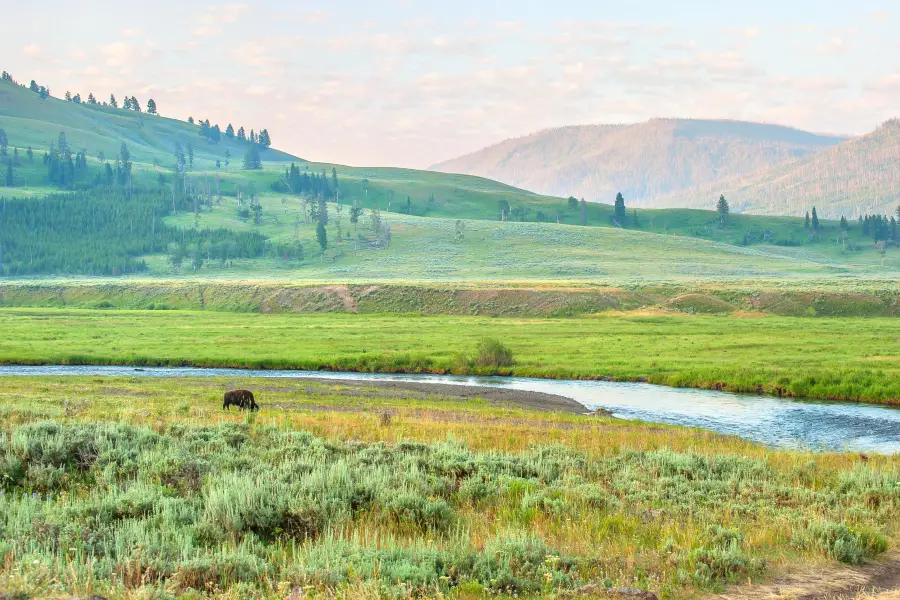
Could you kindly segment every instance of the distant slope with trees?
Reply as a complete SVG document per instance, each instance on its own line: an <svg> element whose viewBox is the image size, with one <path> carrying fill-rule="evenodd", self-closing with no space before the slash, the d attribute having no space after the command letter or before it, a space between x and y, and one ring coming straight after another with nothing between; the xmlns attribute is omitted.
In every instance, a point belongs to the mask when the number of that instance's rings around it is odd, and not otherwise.
<svg viewBox="0 0 900 600"><path fill-rule="evenodd" d="M747 176L738 177L653 200L654 207L707 207L712 194L723 193L731 200L732 206L741 212L760 214L777 214L801 216L816 204L820 216L828 218L846 217L856 219L867 214L885 213L892 216L900 199L900 120L894 119L883 124L870 134L850 140L812 155L778 165Z"/></svg>
<svg viewBox="0 0 900 600"><path fill-rule="evenodd" d="M652 207L655 198L753 172L800 157L811 155L845 141L843 137L817 135L782 126L744 122L670 119L654 119L643 123L627 125L587 125L552 129L505 141L474 153L435 165L432 169L442 172L478 175L544 194L583 197L589 201L610 202L618 191L638 204Z"/></svg>

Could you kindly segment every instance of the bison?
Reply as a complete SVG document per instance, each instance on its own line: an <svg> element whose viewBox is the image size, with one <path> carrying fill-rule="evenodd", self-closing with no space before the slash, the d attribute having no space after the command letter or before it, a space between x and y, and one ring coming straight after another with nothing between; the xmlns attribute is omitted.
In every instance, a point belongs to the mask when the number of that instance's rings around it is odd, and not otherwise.
<svg viewBox="0 0 900 600"><path fill-rule="evenodd" d="M242 410L248 409L254 412L260 408L255 401L253 394L247 390L233 390L225 393L224 398L223 409L228 409L232 406L235 406Z"/></svg>

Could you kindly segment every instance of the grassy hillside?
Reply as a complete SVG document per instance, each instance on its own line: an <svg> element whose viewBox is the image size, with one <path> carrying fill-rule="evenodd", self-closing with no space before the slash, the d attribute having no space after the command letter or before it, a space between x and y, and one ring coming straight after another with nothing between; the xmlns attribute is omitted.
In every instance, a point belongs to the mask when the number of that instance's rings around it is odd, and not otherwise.
<svg viewBox="0 0 900 600"><path fill-rule="evenodd" d="M20 148L20 165L14 169L14 187L1 190L7 210L41 212L45 207L22 208L21 202L40 204L42 196L62 190L49 184L42 154L63 130L73 151L85 150L89 156L73 187L89 190L81 203L92 203L93 195L119 204L123 214L115 220L120 234L148 239L143 254L132 243L113 248L103 241L104 253L119 255L106 264L149 265L152 276L181 277L273 277L345 279L615 279L780 277L787 274L886 273L895 268L894 247L882 257L854 223L846 239L840 239L837 223L825 221L815 234L795 218L733 215L724 227L711 210L629 210L625 231L614 231L610 205L589 203L584 214L561 198L535 194L484 178L405 169L352 167L301 161L272 149L263 151L263 170L244 171L239 162L248 144L224 140L216 146L201 139L196 126L164 118L40 97L26 89L4 82L0 84L0 127L6 131L11 150ZM0 223L0 251L5 247L3 275L129 272L120 268L100 269L89 260L80 260L86 267L71 266L71 261L47 260L35 267L35 244L27 241L60 234L53 220L70 225L66 214L58 214L39 221L51 229L41 232L33 219L25 232L12 218ZM337 175L343 214L338 216L335 202L329 204L328 247L323 256L308 215L312 198L291 194L282 181L291 161L305 174ZM101 149L111 163L124 140L131 154L134 188L156 195L150 217L133 217L134 198L123 189L98 191L95 183L106 167L95 157ZM220 228L264 234L270 245L251 260L212 251L193 235L158 237L163 225L187 232ZM781 145L827 143L799 132L734 123L728 131L747 140L775 140ZM174 145L195 146L195 163L181 180L172 171ZM710 124L691 122L678 124L679 136L686 140L708 140ZM163 250L176 241L188 261L174 269ZM389 245L383 228L376 232L370 220L375 207L392 230ZM356 228L350 225L348 205L356 203L366 210ZM262 210L259 224L247 216L249 198L257 198ZM303 259L299 259L295 248L286 253L285 245L302 245ZM510 221L500 224L501 205L506 206ZM31 160L23 152L28 145L36 152ZM224 150L232 153L230 164L224 165ZM88 215L105 209L83 206ZM173 215L171 196L178 197ZM66 251L52 243L50 250Z"/></svg>
<svg viewBox="0 0 900 600"><path fill-rule="evenodd" d="M802 215L814 204L821 215L836 218L843 215L853 219L862 214L894 214L900 202L900 120L895 119L885 123L872 133L843 143L813 155L775 166L757 173L717 183L715 187L687 191L654 201L654 206L706 206L710 196L721 192L727 195L738 210L760 214Z"/></svg>
<svg viewBox="0 0 900 600"><path fill-rule="evenodd" d="M844 138L820 136L781 126L727 121L655 119L644 123L629 125L598 125L563 127L508 140L468 155L441 163L431 168L438 171L479 175L551 195L584 197L588 200L611 203L617 192L623 192L627 198L647 204L656 197L749 173L838 144Z"/></svg>
<svg viewBox="0 0 900 600"><path fill-rule="evenodd" d="M209 143L199 136L197 127L183 121L97 105L77 104L50 97L43 99L29 89L7 82L0 82L0 127L8 134L10 151L17 146L23 152L27 146L43 150L57 141L60 132L64 132L73 151L85 149L89 157L96 157L101 150L111 161L117 156L121 142L126 142L135 162L152 164L154 157L168 167L172 162L172 155L176 142L192 143L195 154L195 167L199 170L213 168L217 158L224 162L226 151L230 152L233 162L238 163L247 151L247 143L223 137L218 144ZM297 158L274 149L263 151L263 159L269 161L289 161ZM220 123L223 132L228 123Z"/></svg>

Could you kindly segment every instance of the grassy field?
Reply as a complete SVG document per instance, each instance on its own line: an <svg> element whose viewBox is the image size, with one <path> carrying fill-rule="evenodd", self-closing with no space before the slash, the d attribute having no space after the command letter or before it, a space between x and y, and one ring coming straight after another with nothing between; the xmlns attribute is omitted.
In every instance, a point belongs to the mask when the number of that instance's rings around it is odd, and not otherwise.
<svg viewBox="0 0 900 600"><path fill-rule="evenodd" d="M472 351L479 340L489 337L503 340L513 351L516 364L499 372L524 376L559 378L613 378L621 380L645 380L660 384L831 399L861 400L892 404L900 402L900 371L897 355L900 324L893 318L848 318L815 319L749 316L690 316L661 313L615 313L568 319L489 318L465 316L310 314L299 315L158 311L104 311L49 309L1 309L0 363L180 365L412 372L469 372L458 356Z"/></svg>
<svg viewBox="0 0 900 600"><path fill-rule="evenodd" d="M263 411L255 416L221 412L221 393L237 382L221 379L86 378L3 378L0 407L0 590L44 598L99 595L109 598L286 598L292 593L324 598L497 597L557 597L593 584L601 590L636 586L669 598L686 598L804 564L857 563L896 544L900 519L900 463L896 457L873 457L864 464L856 455L817 455L767 450L739 440L694 430L492 406L477 400L466 403L306 381L240 381L266 396Z"/></svg>

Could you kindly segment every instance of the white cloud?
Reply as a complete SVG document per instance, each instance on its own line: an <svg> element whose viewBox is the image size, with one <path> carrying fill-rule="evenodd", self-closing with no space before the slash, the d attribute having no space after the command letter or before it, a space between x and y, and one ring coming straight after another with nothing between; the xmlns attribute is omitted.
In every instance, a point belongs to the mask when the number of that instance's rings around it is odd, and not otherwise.
<svg viewBox="0 0 900 600"><path fill-rule="evenodd" d="M27 56L39 56L41 53L41 47L34 43L22 47L22 53Z"/></svg>
<svg viewBox="0 0 900 600"><path fill-rule="evenodd" d="M847 47L845 40L839 36L835 36L828 39L826 43L818 45L814 48L815 52L819 54L830 54L839 53L845 51Z"/></svg>

